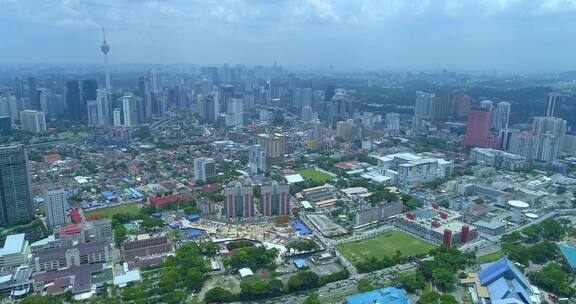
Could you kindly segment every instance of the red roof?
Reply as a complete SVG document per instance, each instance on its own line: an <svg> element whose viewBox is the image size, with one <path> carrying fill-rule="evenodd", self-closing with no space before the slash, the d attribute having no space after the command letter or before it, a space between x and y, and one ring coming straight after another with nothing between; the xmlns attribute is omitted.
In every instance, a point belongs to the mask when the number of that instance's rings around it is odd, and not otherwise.
<svg viewBox="0 0 576 304"><path fill-rule="evenodd" d="M220 184L218 183L213 183L211 184L203 185L201 189L204 191L211 191L220 186Z"/></svg>
<svg viewBox="0 0 576 304"><path fill-rule="evenodd" d="M170 196L156 197L149 197L149 200L150 204L157 206L155 207L160 207L166 204L181 201L187 200L189 197L184 195L168 195Z"/></svg>
<svg viewBox="0 0 576 304"><path fill-rule="evenodd" d="M66 235L79 233L83 230L82 229L81 225L77 224L69 224L71 225L64 226L60 228L60 235Z"/></svg>
<svg viewBox="0 0 576 304"><path fill-rule="evenodd" d="M86 219L87 221L91 221L105 218L105 215L103 214L93 214L86 217Z"/></svg>
<svg viewBox="0 0 576 304"><path fill-rule="evenodd" d="M78 210L76 209L74 209L69 212L69 213L73 222L76 223L80 223L82 222L82 218Z"/></svg>
<svg viewBox="0 0 576 304"><path fill-rule="evenodd" d="M60 160L61 158L59 154L48 154L43 156L43 161L46 163L53 163Z"/></svg>

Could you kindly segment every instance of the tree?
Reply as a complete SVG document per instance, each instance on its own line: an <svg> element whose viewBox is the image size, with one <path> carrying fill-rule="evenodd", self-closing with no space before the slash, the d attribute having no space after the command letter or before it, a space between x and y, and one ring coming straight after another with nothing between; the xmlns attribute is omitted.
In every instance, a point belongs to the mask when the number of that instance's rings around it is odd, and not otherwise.
<svg viewBox="0 0 576 304"><path fill-rule="evenodd" d="M127 234L126 228L122 225L119 225L114 228L114 239L117 246L119 246L123 243L126 238L126 234Z"/></svg>
<svg viewBox="0 0 576 304"><path fill-rule="evenodd" d="M310 293L308 297L303 303L306 304L319 304L321 303L319 299L319 297L317 293Z"/></svg>
<svg viewBox="0 0 576 304"><path fill-rule="evenodd" d="M171 304L177 304L181 303L187 298L187 294L185 292L178 290L174 290L165 294L163 298L164 302Z"/></svg>
<svg viewBox="0 0 576 304"><path fill-rule="evenodd" d="M188 289L195 291L199 291L202 287L204 280L204 276L202 272L196 268L190 268L186 276L186 284Z"/></svg>
<svg viewBox="0 0 576 304"><path fill-rule="evenodd" d="M235 300L235 295L231 292L227 290L220 287L216 287L207 291L204 297L204 301L207 303L213 303L211 302L222 303L231 302Z"/></svg>
<svg viewBox="0 0 576 304"><path fill-rule="evenodd" d="M433 291L427 291L422 294L420 298L416 303L417 304L458 304L458 302L452 295L446 294L442 294L442 295L437 292Z"/></svg>
<svg viewBox="0 0 576 304"><path fill-rule="evenodd" d="M302 271L291 277L288 282L288 289L291 291L297 291L307 289L314 288L318 287L319 277L316 273L308 271Z"/></svg>
<svg viewBox="0 0 576 304"><path fill-rule="evenodd" d="M541 236L545 239L553 241L560 241L564 238L565 234L565 231L562 226L558 221L552 219L548 219L541 223L540 226L542 230Z"/></svg>
<svg viewBox="0 0 576 304"><path fill-rule="evenodd" d="M375 289L376 289L370 282L368 279L364 278L365 279L360 279L357 283L357 287L358 291L362 293L374 290Z"/></svg>
<svg viewBox="0 0 576 304"><path fill-rule="evenodd" d="M575 293L575 289L570 286L571 281L571 277L565 273L559 265L553 262L544 267L540 272L532 272L527 275L533 283L547 291L552 292L561 297L572 297Z"/></svg>
<svg viewBox="0 0 576 304"><path fill-rule="evenodd" d="M432 274L432 279L433 277L434 282L439 289L444 290L450 290L454 288L456 283L456 279L454 274L452 270L451 269L443 268L439 268L435 270L434 270Z"/></svg>

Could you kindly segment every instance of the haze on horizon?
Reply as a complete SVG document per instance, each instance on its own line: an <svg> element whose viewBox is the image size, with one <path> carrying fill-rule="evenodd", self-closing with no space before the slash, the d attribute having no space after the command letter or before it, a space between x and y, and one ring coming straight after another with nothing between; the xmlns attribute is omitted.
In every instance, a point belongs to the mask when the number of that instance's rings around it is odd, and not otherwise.
<svg viewBox="0 0 576 304"><path fill-rule="evenodd" d="M301 68L321 68L333 65L335 69L357 68L362 69L418 70L443 68L460 71L557 72L576 69L576 0L486 0L482 1L436 0L296 0L292 1L270 0L216 0L198 1L176 0L159 1L101 0L0 0L0 63L102 63L102 55L99 48L102 41L101 27L105 24L110 47L110 64L135 63L254 64L269 65L276 61L283 66Z"/></svg>

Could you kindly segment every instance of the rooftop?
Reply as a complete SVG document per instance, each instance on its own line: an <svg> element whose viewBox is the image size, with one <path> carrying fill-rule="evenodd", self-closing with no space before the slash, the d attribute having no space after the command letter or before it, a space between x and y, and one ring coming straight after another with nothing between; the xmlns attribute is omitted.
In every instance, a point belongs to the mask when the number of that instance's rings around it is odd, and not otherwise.
<svg viewBox="0 0 576 304"><path fill-rule="evenodd" d="M388 287L364 293L346 297L346 303L349 304L408 304L410 303L404 290L392 287Z"/></svg>
<svg viewBox="0 0 576 304"><path fill-rule="evenodd" d="M16 254L21 252L25 242L25 234L21 233L23 234L9 235L6 239L4 245L1 252L2 255Z"/></svg>

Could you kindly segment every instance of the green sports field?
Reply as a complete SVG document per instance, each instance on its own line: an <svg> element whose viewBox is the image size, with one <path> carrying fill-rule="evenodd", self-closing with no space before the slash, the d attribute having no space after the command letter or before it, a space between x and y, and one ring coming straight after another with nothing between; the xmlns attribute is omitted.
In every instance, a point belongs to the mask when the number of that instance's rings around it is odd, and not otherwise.
<svg viewBox="0 0 576 304"><path fill-rule="evenodd" d="M112 218L114 214L121 213L125 213L129 214L134 215L138 214L139 210L139 209L138 205L134 204L124 204L126 205L115 206L117 207L102 208L88 211L83 214L86 216L97 214L102 214L108 218Z"/></svg>
<svg viewBox="0 0 576 304"><path fill-rule="evenodd" d="M366 259L373 257L379 258L383 256L394 256L397 250L404 256L412 256L420 254L424 254L432 250L435 246L412 236L400 230L393 230L371 238L337 245L337 250L353 263L357 263Z"/></svg>
<svg viewBox="0 0 576 304"><path fill-rule="evenodd" d="M316 182L325 182L331 179L333 177L325 173L319 171L313 168L307 168L299 171L297 172L305 179L310 179Z"/></svg>

